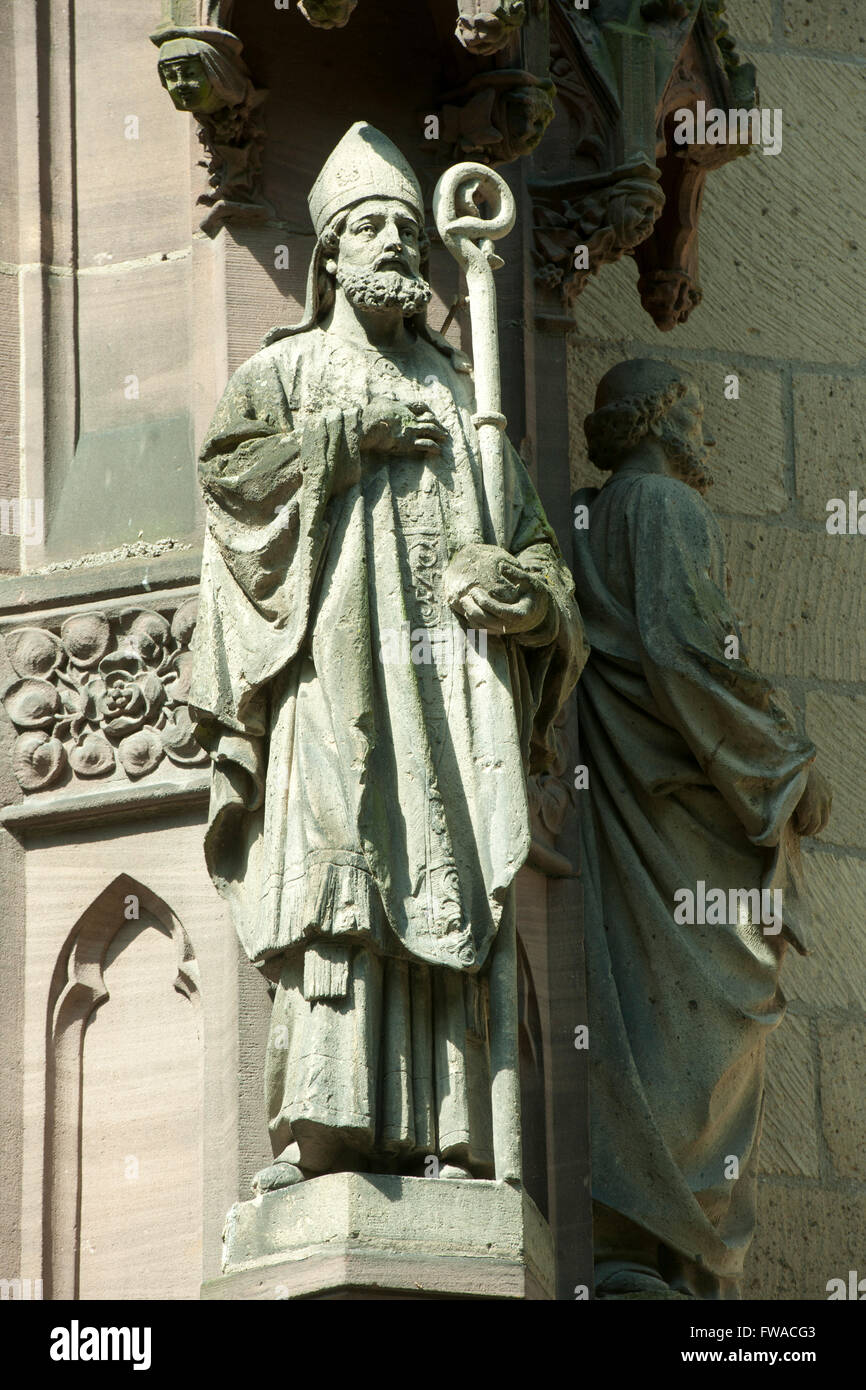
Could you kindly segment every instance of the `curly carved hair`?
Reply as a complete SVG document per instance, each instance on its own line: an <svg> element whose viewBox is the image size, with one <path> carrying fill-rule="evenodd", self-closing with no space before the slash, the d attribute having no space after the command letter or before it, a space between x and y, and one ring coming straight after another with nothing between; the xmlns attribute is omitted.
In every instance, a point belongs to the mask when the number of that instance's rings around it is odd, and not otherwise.
<svg viewBox="0 0 866 1390"><path fill-rule="evenodd" d="M584 428L590 460L602 471L610 471L616 467L623 454L634 448L663 421L671 409L689 390L688 382L677 379L659 391L624 397L590 413L585 419Z"/></svg>

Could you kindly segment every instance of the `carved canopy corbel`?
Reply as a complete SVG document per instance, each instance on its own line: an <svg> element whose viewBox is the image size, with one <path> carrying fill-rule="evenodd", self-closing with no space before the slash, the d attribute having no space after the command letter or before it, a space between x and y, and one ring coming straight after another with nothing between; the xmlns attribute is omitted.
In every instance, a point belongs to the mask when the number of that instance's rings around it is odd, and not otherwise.
<svg viewBox="0 0 866 1390"><path fill-rule="evenodd" d="M190 112L198 122L198 137L208 157L200 162L208 171L208 190L196 200L209 208L201 223L202 229L212 236L225 221L260 222L273 215L273 210L261 195L259 185L262 149L265 134L260 112L268 91L257 88L242 57L243 44L231 31L206 23L199 26L165 26L151 35L152 42L159 48L158 68L160 79L178 110ZM208 6L209 15L220 7Z"/></svg>
<svg viewBox="0 0 866 1390"><path fill-rule="evenodd" d="M722 0L592 0L588 10L576 11L567 0L551 0L551 73L573 128L577 175L534 181L535 256L539 281L559 290L569 306L602 265L632 254L640 267L639 289L642 303L663 332L685 321L702 296L698 280L698 227L704 185L708 171L748 151L748 146L676 146L673 141L673 113L681 108L695 109L698 101L724 109L757 103L754 68L740 61L726 24Z"/></svg>

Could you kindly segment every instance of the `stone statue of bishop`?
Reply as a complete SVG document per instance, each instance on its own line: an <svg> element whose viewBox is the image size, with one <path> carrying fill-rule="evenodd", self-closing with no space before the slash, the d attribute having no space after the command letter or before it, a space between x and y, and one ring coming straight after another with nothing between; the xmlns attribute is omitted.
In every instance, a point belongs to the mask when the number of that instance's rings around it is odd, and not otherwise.
<svg viewBox="0 0 866 1390"><path fill-rule="evenodd" d="M432 1155L442 1176L493 1177L488 974L504 912L513 911L514 879L531 845L525 775L551 770L556 756L554 723L586 656L570 578L525 466L506 440L501 484L507 507L505 547L496 544L484 499L470 364L429 325L423 200L417 179L394 144L361 122L350 129L323 167L308 199L316 236L303 319L269 335L266 346L234 373L199 457L207 523L191 702L214 767L205 857L250 959L267 974L275 993L264 1083L275 1162L255 1179L259 1192L340 1170L421 1174Z"/></svg>

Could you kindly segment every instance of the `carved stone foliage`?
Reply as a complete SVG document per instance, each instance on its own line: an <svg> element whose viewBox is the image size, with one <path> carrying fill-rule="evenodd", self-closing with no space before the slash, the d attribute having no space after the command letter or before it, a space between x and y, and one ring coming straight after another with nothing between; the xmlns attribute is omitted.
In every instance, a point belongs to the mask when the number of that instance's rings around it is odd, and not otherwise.
<svg viewBox="0 0 866 1390"><path fill-rule="evenodd" d="M715 42L722 55L723 63L735 100L750 103L756 98L754 66L743 62L737 51L736 42L730 33L726 17L726 0L704 0L704 11L711 25Z"/></svg>
<svg viewBox="0 0 866 1390"><path fill-rule="evenodd" d="M520 69L493 69L472 79L460 92L447 94L441 110L441 139L447 143L455 160L471 158L492 165L509 161L532 152L540 142L555 113L553 98L556 90L552 81L540 79L531 73Z"/></svg>
<svg viewBox="0 0 866 1390"><path fill-rule="evenodd" d="M195 740L186 703L191 661L189 646L195 623L196 599L190 599L166 614L154 608L130 608L113 615L90 610L42 627L19 628L5 634L3 642L14 677L3 694L3 706L17 733L13 754L14 775L25 792L34 792L60 783L118 775L135 781L154 771L164 758L181 767L202 764L207 758Z"/></svg>
<svg viewBox="0 0 866 1390"><path fill-rule="evenodd" d="M207 155L200 163L207 170L209 190L196 200L210 209L201 222L202 229L213 236L225 221L255 222L265 220L273 211L260 194L259 179L265 133L260 111L268 91L256 88L241 56L243 45L235 35L218 27L167 27L151 35L152 42L159 47L158 67L160 79L178 110L193 113L198 124L198 137Z"/></svg>
<svg viewBox="0 0 866 1390"><path fill-rule="evenodd" d="M651 235L665 201L656 170L645 166L607 183L583 188L576 182L560 189L548 187L538 193L534 203L535 225L535 247L539 279L550 287L559 288L569 303L580 293L591 276L597 274L602 265L613 262L631 252ZM586 247L586 254L579 257L577 247Z"/></svg>
<svg viewBox="0 0 866 1390"><path fill-rule="evenodd" d="M682 108L695 109L698 100L724 108L757 102L752 65L741 63L727 29L722 0L647 0L627 22L618 0L593 0L588 10L575 11L565 0L552 0L551 73L574 132L574 154L578 172L565 179L534 182L534 252L539 283L559 290L569 306L602 265L633 254L640 268L639 290L643 305L663 332L684 321L700 299L697 245L700 208L707 171L749 150L747 146L676 146L672 140L673 111Z"/></svg>

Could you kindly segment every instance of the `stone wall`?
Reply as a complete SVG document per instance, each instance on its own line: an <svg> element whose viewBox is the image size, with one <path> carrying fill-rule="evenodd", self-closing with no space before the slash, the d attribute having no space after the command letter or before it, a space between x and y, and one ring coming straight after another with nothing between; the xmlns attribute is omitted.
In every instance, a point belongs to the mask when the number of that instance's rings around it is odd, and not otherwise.
<svg viewBox="0 0 866 1390"><path fill-rule="evenodd" d="M727 536L734 597L751 661L788 691L819 750L819 763L836 788L832 823L819 840L805 842L807 871L815 912L813 956L803 959L790 952L784 979L790 1014L770 1042L758 1233L745 1293L758 1298L825 1299L827 1280L866 1269L866 781L866 537L827 534L826 502L855 490L866 499L866 254L862 132L866 129L866 12L851 0L727 0L730 25L743 53L757 63L762 105L784 112L784 144L776 158L756 150L709 178L702 220L702 302L689 323L663 339L639 305L633 261L607 268L576 303L577 330L571 342L571 430L575 487L602 481L586 457L582 426L597 380L608 367L629 356L662 356L687 364L702 385L708 429L718 441L713 464L717 482L709 498ZM739 376L740 400L724 398L725 377Z"/></svg>

